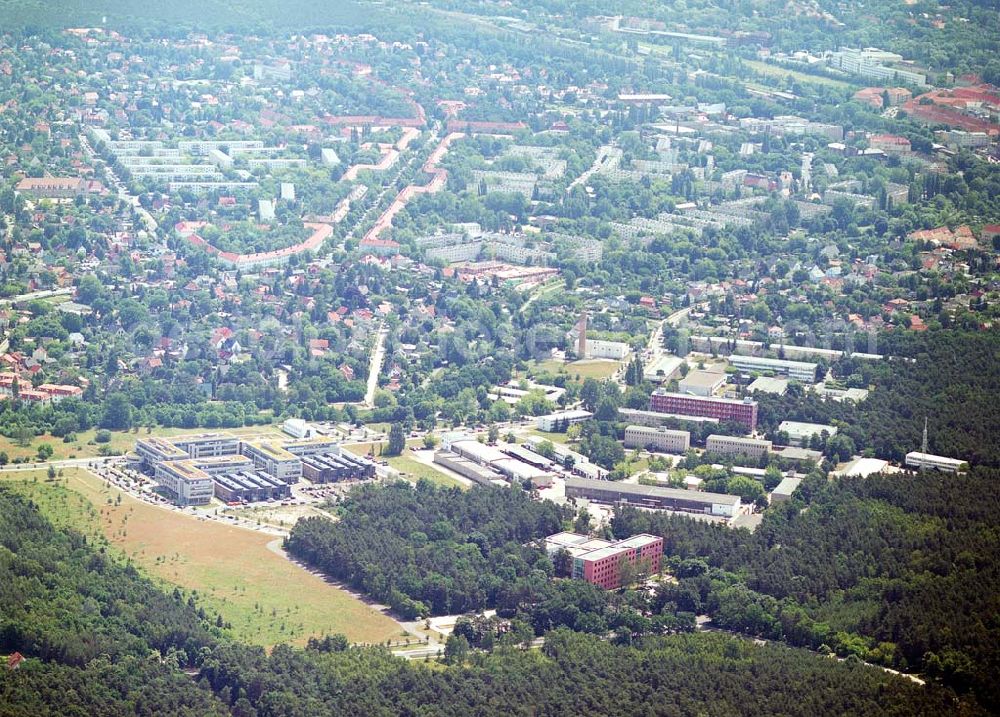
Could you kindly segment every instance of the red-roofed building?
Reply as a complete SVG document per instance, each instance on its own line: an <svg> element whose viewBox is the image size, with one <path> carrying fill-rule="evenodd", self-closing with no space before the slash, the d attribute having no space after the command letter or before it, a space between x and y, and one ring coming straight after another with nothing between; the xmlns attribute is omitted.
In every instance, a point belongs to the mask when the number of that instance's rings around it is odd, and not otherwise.
<svg viewBox="0 0 1000 717"><path fill-rule="evenodd" d="M880 150L884 152L888 155L896 155L907 154L911 152L911 142L906 138L901 136L888 134L878 134L869 137L869 144L870 148Z"/></svg>

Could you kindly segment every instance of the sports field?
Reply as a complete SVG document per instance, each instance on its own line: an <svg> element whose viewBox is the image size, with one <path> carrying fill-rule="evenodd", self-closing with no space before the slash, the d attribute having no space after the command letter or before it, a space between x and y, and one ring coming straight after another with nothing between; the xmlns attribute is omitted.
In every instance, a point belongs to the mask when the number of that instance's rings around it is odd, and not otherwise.
<svg viewBox="0 0 1000 717"><path fill-rule="evenodd" d="M197 592L198 600L207 610L221 614L224 620L232 625L232 636L264 647L283 642L302 645L310 636L342 632L353 642L377 643L401 636L401 626L353 596L288 561L268 545L276 538L138 501L82 469L65 469L63 478L49 484L43 472L0 473L0 480L33 498L53 521L93 536L103 536L118 554L129 556L151 576L167 584Z"/></svg>

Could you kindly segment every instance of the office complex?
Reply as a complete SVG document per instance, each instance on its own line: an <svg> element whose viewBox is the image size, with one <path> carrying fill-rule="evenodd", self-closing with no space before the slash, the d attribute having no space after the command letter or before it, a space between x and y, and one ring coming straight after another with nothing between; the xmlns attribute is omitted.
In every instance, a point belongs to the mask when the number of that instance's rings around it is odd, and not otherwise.
<svg viewBox="0 0 1000 717"><path fill-rule="evenodd" d="M375 474L375 465L366 459L344 452L333 439L320 437L298 441L285 441L273 439L243 440L226 433L206 433L169 438L149 437L137 441L133 460L137 468L153 475L162 490L180 505L208 504L213 494L225 502L281 499L290 495L290 487L304 476L311 481L320 483L371 479Z"/></svg>
<svg viewBox="0 0 1000 717"><path fill-rule="evenodd" d="M687 395L678 393L670 393L663 389L658 389L651 394L650 405L651 411L678 414L682 416L696 416L713 418L722 421L737 422L743 424L751 433L756 429L758 406L756 402L749 399L740 400Z"/></svg>
<svg viewBox="0 0 1000 717"><path fill-rule="evenodd" d="M626 562L635 566L638 571L647 575L659 571L663 550L663 538L647 534L638 534L624 540L612 542L575 533L563 532L547 537L544 542L547 551L551 556L563 550L571 555L573 562L571 575L575 579L581 579L605 589L615 589L621 586L621 566Z"/></svg>
<svg viewBox="0 0 1000 717"><path fill-rule="evenodd" d="M686 431L635 425L626 426L624 437L624 447L629 448L644 448L648 450L670 453L685 453L690 447L690 433Z"/></svg>
<svg viewBox="0 0 1000 717"><path fill-rule="evenodd" d="M745 456L754 459L758 459L769 452L772 446L771 441L712 434L706 440L706 452L731 456Z"/></svg>

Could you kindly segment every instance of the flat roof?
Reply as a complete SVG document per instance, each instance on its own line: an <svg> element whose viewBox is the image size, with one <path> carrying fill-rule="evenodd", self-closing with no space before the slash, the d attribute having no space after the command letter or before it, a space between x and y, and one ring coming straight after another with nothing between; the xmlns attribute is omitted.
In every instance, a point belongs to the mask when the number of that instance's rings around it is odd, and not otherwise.
<svg viewBox="0 0 1000 717"><path fill-rule="evenodd" d="M731 495L662 487L574 477L566 479L565 484L566 488L576 488L584 490L596 490L611 491L626 495L653 497L676 500L688 500L707 503L733 504L741 500L739 496Z"/></svg>
<svg viewBox="0 0 1000 717"><path fill-rule="evenodd" d="M776 393L781 394L785 392L789 383L788 379L780 377L773 377L759 376L748 387L748 392L761 391L767 393Z"/></svg>
<svg viewBox="0 0 1000 717"><path fill-rule="evenodd" d="M785 496L790 496L798 488L802 481L802 478L786 477L776 486L772 492L774 494Z"/></svg>
<svg viewBox="0 0 1000 717"><path fill-rule="evenodd" d="M790 435L806 435L821 434L824 430L831 436L835 435L838 430L836 427L829 425L804 422L790 421L782 421L779 425L778 430L786 432Z"/></svg>
<svg viewBox="0 0 1000 717"><path fill-rule="evenodd" d="M264 440L266 441L247 442L247 445L258 450L262 453L276 459L285 461L292 460L297 460L297 457L286 450L275 442Z"/></svg>
<svg viewBox="0 0 1000 717"><path fill-rule="evenodd" d="M696 370L690 372L683 378L679 381L679 385L686 385L704 388L711 388L717 385L720 381L724 382L727 374L708 371Z"/></svg>
<svg viewBox="0 0 1000 717"><path fill-rule="evenodd" d="M927 462L934 462L956 466L967 463L967 461L938 455L914 451L906 454L906 460L915 460Z"/></svg>
<svg viewBox="0 0 1000 717"><path fill-rule="evenodd" d="M623 547L634 548L639 548L662 541L662 538L648 534L638 534L618 542L616 545Z"/></svg>
<svg viewBox="0 0 1000 717"><path fill-rule="evenodd" d="M658 427L635 425L628 425L625 431L637 431L653 435L663 435L679 437L690 437L690 432L678 429L670 429L663 427Z"/></svg>
<svg viewBox="0 0 1000 717"><path fill-rule="evenodd" d="M733 354L728 357L729 363L754 363L763 366L768 366L788 368L798 368L815 370L818 365L814 362L806 362L784 359L761 357L739 354Z"/></svg>
<svg viewBox="0 0 1000 717"><path fill-rule="evenodd" d="M547 414L535 417L536 421L543 419L562 420L560 419L588 418L594 415L588 411L580 409L575 409Z"/></svg>
<svg viewBox="0 0 1000 717"><path fill-rule="evenodd" d="M741 399L731 399L715 397L709 397L666 391L662 389L658 389L651 395L658 396L664 396L674 398L704 402L721 403L736 405L757 405L756 401Z"/></svg>

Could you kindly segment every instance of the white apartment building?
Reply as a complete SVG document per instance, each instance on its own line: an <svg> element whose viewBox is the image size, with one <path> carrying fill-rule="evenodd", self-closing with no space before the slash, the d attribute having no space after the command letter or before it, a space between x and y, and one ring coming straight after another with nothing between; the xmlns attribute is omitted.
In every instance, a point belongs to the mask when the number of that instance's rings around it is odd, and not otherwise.
<svg viewBox="0 0 1000 717"><path fill-rule="evenodd" d="M734 367L744 372L770 372L785 375L792 379L811 384L816 381L817 363L795 361L733 354L726 359Z"/></svg>
<svg viewBox="0 0 1000 717"><path fill-rule="evenodd" d="M757 439L711 434L706 440L706 452L724 455L741 455L754 459L758 459L770 451L772 446L770 441Z"/></svg>
<svg viewBox="0 0 1000 717"><path fill-rule="evenodd" d="M633 425L626 427L624 437L624 447L629 448L641 448L669 453L684 454L690 447L690 433L686 431Z"/></svg>

